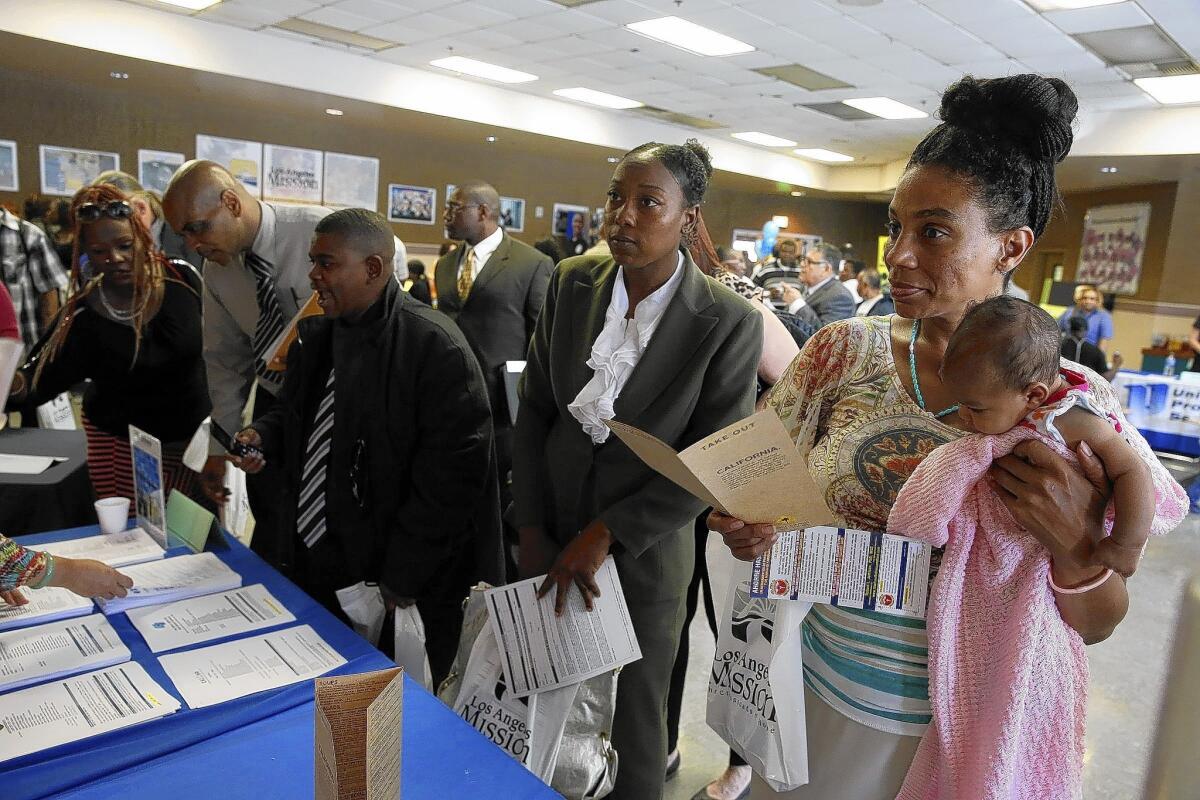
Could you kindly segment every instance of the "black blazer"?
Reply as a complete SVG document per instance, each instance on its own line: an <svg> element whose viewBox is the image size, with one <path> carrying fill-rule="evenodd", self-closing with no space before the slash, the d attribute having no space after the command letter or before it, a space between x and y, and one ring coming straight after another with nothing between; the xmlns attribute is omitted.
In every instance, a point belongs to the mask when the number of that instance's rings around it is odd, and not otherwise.
<svg viewBox="0 0 1200 800"><path fill-rule="evenodd" d="M467 247L462 246L438 260L435 268L438 308L453 319L466 337L482 369L497 427L504 426L509 417L503 382L504 362L525 360L530 339L543 303L549 278L554 266L549 257L505 233L502 241L480 272L464 304L459 297L457 287L458 267Z"/></svg>

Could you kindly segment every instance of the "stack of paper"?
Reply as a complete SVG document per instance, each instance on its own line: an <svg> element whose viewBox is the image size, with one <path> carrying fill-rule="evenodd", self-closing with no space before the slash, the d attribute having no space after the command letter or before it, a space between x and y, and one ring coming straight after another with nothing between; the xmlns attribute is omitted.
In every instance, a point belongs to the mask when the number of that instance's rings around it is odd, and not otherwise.
<svg viewBox="0 0 1200 800"><path fill-rule="evenodd" d="M35 686L0 696L0 762L165 716L178 710L181 704L153 680L138 663L131 662L62 681Z"/></svg>
<svg viewBox="0 0 1200 800"><path fill-rule="evenodd" d="M81 597L64 588L54 587L47 587L36 590L22 588L18 590L29 602L24 605L19 606L0 603L0 631L89 614L93 611L93 601L89 598Z"/></svg>
<svg viewBox="0 0 1200 800"><path fill-rule="evenodd" d="M56 679L126 662L132 655L103 615L94 614L81 619L66 620L0 634L0 690L10 690L52 679Z"/></svg>
<svg viewBox="0 0 1200 800"><path fill-rule="evenodd" d="M111 600L97 599L97 603L107 615L142 606L160 604L232 589L241 585L241 576L232 570L211 553L206 552L139 564L121 570L135 582L126 597Z"/></svg>
<svg viewBox="0 0 1200 800"><path fill-rule="evenodd" d="M97 560L115 568L164 558L164 550L150 535L140 528L133 528L114 534L106 534L45 544L29 545L30 549L43 551L58 557Z"/></svg>
<svg viewBox="0 0 1200 800"><path fill-rule="evenodd" d="M132 610L128 613L129 619L155 653L293 622L295 618L261 583L250 586L168 604Z"/></svg>

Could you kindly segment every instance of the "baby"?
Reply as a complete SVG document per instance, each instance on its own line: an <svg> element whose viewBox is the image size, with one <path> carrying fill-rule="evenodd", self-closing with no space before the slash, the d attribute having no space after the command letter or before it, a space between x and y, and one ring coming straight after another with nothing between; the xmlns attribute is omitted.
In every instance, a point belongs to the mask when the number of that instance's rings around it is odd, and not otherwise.
<svg viewBox="0 0 1200 800"><path fill-rule="evenodd" d="M1001 434L1020 424L1030 427L1074 450L1084 441L1103 464L1114 485L1115 523L1111 534L1096 544L1093 560L1128 578L1136 570L1154 519L1156 497L1151 472L1120 433L1120 422L1089 399L1087 378L1083 374L1060 366L1060 331L1054 319L1043 310L1025 301L1002 295L971 309L951 338L944 357L941 372L944 384L951 388L959 405L958 415L971 430L983 434Z"/></svg>

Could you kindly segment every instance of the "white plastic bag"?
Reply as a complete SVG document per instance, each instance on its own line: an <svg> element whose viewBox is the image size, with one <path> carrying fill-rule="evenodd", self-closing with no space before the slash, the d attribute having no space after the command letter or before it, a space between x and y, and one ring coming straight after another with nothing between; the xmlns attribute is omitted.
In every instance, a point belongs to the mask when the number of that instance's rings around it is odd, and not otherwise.
<svg viewBox="0 0 1200 800"><path fill-rule="evenodd" d="M394 613L394 660L397 665L404 668L406 673L425 688L432 691L431 674L426 649L426 637L423 622L417 607L414 603L406 608L396 607Z"/></svg>
<svg viewBox="0 0 1200 800"><path fill-rule="evenodd" d="M748 580L731 583L724 607L708 689L707 724L776 791L788 791L808 782L808 772L801 648L801 624L810 607L809 603L750 598Z"/></svg>
<svg viewBox="0 0 1200 800"><path fill-rule="evenodd" d="M350 620L355 631L374 646L378 646L386 611L381 592L377 584L359 583L337 590L336 595L340 606Z"/></svg>

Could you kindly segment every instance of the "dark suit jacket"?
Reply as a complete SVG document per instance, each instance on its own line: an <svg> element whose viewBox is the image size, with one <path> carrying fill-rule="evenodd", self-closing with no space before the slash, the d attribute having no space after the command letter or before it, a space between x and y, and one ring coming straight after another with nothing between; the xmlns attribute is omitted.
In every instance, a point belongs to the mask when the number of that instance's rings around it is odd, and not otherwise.
<svg viewBox="0 0 1200 800"><path fill-rule="evenodd" d="M423 277L419 279L414 279L408 291L411 296L420 301L426 305L432 305L432 299L428 280Z"/></svg>
<svg viewBox="0 0 1200 800"><path fill-rule="evenodd" d="M263 440L266 459L282 465L286 486L278 502L285 518L276 541L254 539L255 550L284 570L294 562L296 514L303 456L316 406L322 397L331 362L336 368L334 423L326 490L327 527L341 544L347 563L330 569L344 570L348 581L381 581L396 594L428 602L457 605L475 581L503 582L498 487L489 408L480 370L462 334L440 314L409 296L389 279L380 300L356 327L323 317L310 317L299 324L300 337L290 350L284 384L273 410L253 423Z"/></svg>
<svg viewBox="0 0 1200 800"><path fill-rule="evenodd" d="M540 525L561 547L596 517L604 520L618 545L616 559L627 598L672 598L686 591L694 566L693 522L706 504L644 465L614 434L597 447L567 408L594 373L586 364L594 342L603 327L618 269L611 256L593 255L564 259L553 277L520 386L520 407L516 426L513 466L517 526ZM761 316L741 297L700 272L690 258L685 258L685 273L647 348L615 403L615 416L680 450L752 413L763 338Z"/></svg>
<svg viewBox="0 0 1200 800"><path fill-rule="evenodd" d="M806 298L806 307L812 310L820 322L820 327L836 321L854 316L855 304L853 297L847 289L835 278L829 281Z"/></svg>
<svg viewBox="0 0 1200 800"><path fill-rule="evenodd" d="M883 294L871 309L867 312L866 316L883 316L890 315L895 313L895 306L892 297L887 294Z"/></svg>
<svg viewBox="0 0 1200 800"><path fill-rule="evenodd" d="M434 268L439 309L453 318L466 337L479 362L489 394L497 427L503 426L509 418L502 375L504 363L510 360L525 360L529 342L542 307L550 274L554 266L549 257L505 233L502 242L481 270L464 305L459 298L457 287L458 267L466 248L460 247L440 259Z"/></svg>

